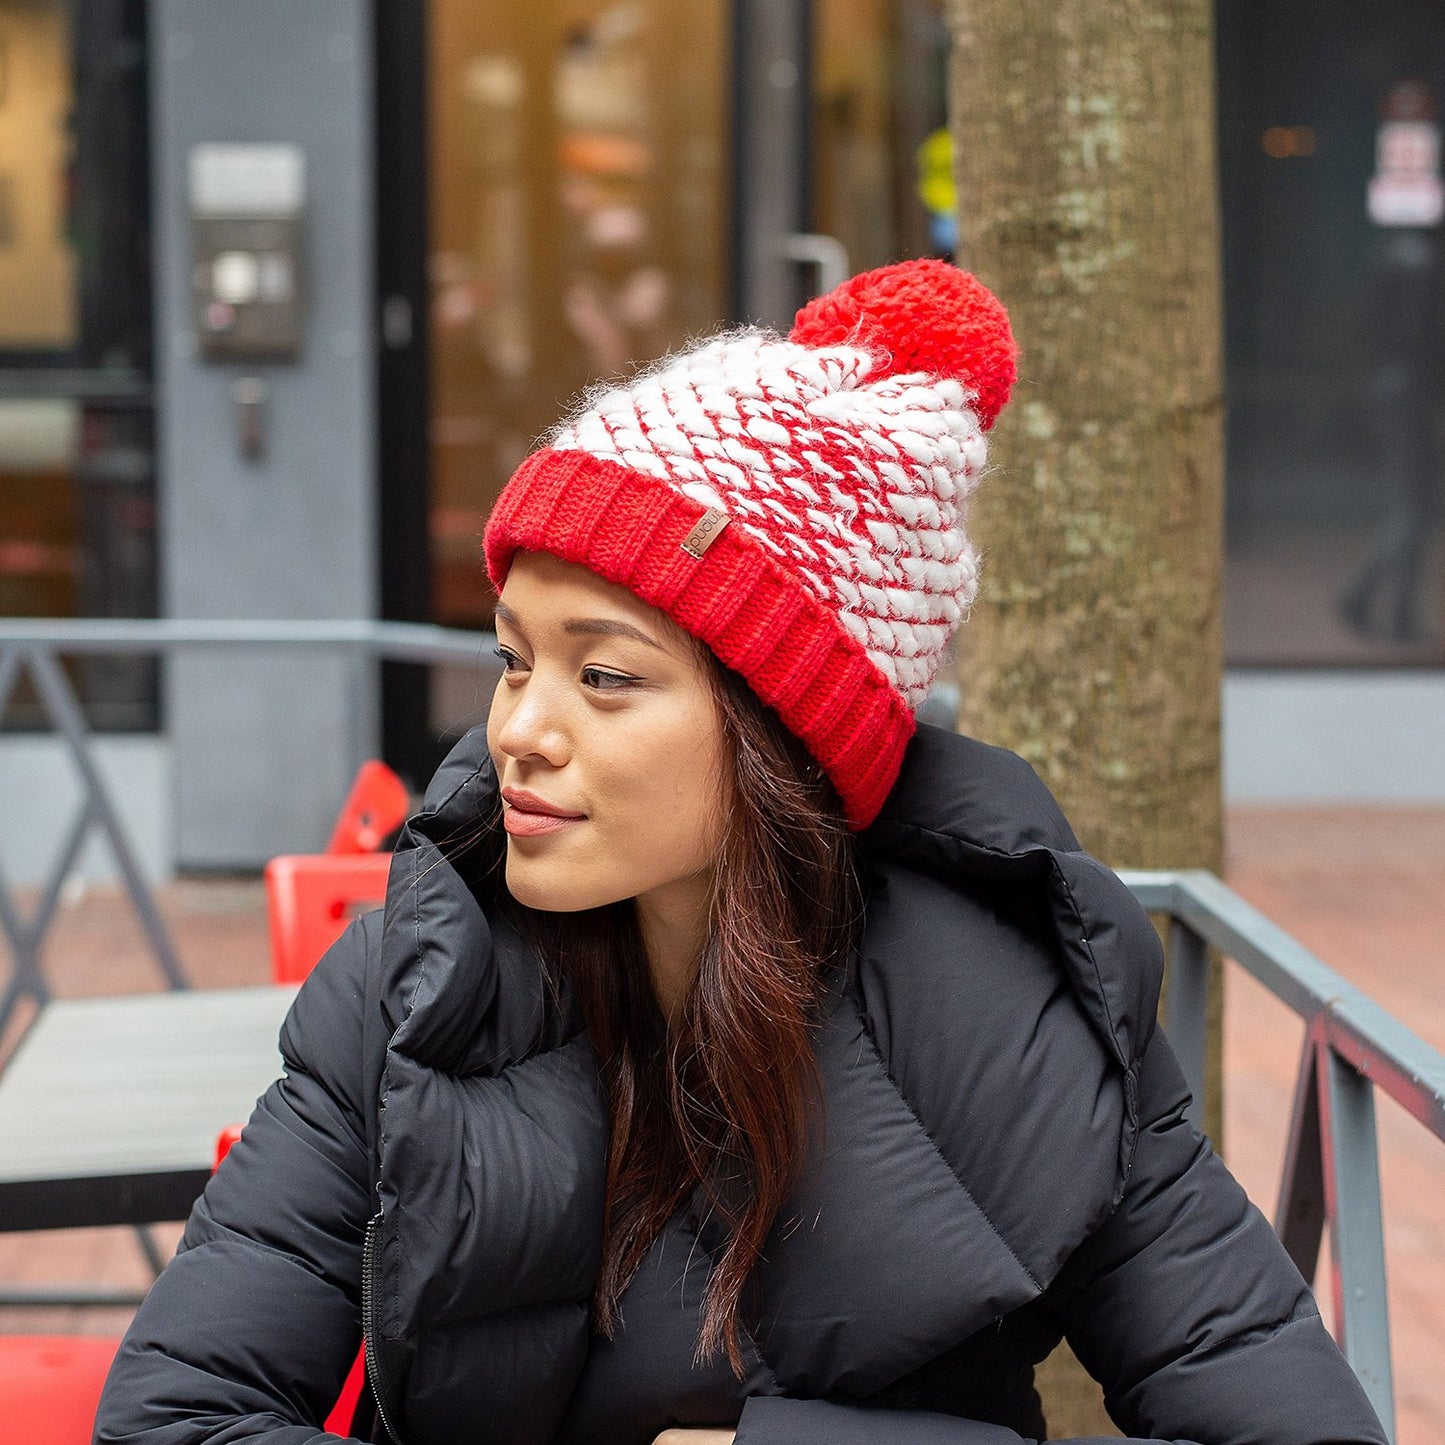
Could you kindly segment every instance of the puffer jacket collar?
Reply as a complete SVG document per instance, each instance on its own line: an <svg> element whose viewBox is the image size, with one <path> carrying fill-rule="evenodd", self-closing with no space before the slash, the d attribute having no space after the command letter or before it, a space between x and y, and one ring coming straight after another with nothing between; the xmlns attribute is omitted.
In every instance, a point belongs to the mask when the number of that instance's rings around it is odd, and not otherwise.
<svg viewBox="0 0 1445 1445"><path fill-rule="evenodd" d="M1141 1059L1155 1028L1163 960L1153 930L1115 874L1082 851L1060 808L1030 766L1017 754L922 724L909 750L900 779L864 842L871 852L954 878L1043 879L1054 928L1070 971L1070 979L1103 1041L1126 1072Z"/></svg>

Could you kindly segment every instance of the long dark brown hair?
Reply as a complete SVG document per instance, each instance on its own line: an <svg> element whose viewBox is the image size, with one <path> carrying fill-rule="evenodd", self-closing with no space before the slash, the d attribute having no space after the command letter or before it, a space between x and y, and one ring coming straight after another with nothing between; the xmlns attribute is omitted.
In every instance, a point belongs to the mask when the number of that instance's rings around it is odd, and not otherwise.
<svg viewBox="0 0 1445 1445"><path fill-rule="evenodd" d="M655 999L633 901L578 913L547 913L519 907L523 928L572 989L599 1061L610 1124L604 1243L593 1308L596 1330L610 1338L619 1322L620 1297L666 1222L695 1192L726 1234L704 1295L697 1360L725 1353L739 1378L744 1370L740 1333L745 1288L772 1225L798 1178L817 1099L812 1027L824 972L843 958L857 933L860 893L852 840L837 794L801 744L739 678L698 645L722 726L727 777L717 780L725 827L715 866L710 928L694 985L670 1027Z"/></svg>

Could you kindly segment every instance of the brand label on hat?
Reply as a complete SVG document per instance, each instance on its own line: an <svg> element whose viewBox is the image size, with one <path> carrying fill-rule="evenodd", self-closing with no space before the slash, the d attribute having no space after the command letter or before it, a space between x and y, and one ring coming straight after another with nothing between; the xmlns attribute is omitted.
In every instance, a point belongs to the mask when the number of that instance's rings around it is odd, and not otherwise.
<svg viewBox="0 0 1445 1445"><path fill-rule="evenodd" d="M682 549L695 559L701 559L709 548L713 544L730 522L730 518L726 513L714 508L709 508L696 523L681 543Z"/></svg>

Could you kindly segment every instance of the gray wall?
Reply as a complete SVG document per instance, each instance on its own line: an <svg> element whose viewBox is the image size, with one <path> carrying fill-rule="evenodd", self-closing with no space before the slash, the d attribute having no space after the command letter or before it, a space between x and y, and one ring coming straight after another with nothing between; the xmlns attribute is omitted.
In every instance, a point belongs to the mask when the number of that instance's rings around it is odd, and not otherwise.
<svg viewBox="0 0 1445 1445"><path fill-rule="evenodd" d="M369 617L376 613L373 315L373 128L369 5L360 0L153 0L150 5L162 612L175 617L314 618ZM340 661L313 655L273 659L232 655L178 659L168 669L164 721L173 748L177 860L182 867L252 867L278 852L319 848L359 758L376 747L376 711L371 685L349 683ZM187 155L197 142L295 143L305 152L307 324L299 360L261 365L220 364L199 358L190 320L191 237L187 214ZM238 451L230 386L242 373L263 376L269 384L269 449L261 461L246 461Z"/></svg>
<svg viewBox="0 0 1445 1445"><path fill-rule="evenodd" d="M1226 800L1237 803L1438 804L1445 802L1445 676L1438 671L1241 670L1226 672L1223 695L1223 751Z"/></svg>

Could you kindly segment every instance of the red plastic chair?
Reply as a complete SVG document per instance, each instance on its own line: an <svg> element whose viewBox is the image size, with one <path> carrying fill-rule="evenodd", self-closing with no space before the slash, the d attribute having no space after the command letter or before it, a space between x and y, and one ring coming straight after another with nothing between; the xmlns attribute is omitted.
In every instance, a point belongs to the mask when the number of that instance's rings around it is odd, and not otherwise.
<svg viewBox="0 0 1445 1445"><path fill-rule="evenodd" d="M301 983L353 918L384 903L391 854L327 855L283 855L269 861L265 873L274 982Z"/></svg>
<svg viewBox="0 0 1445 1445"><path fill-rule="evenodd" d="M99 1398L120 1342L119 1337L18 1335L0 1337L0 1420L7 1422L2 1438L32 1445L91 1445ZM341 1436L348 1436L365 1381L364 1351L355 1359L335 1404L323 1424L323 1429Z"/></svg>
<svg viewBox="0 0 1445 1445"><path fill-rule="evenodd" d="M361 766L338 816L326 848L327 854L346 855L370 853L379 850L407 817L410 810L410 797L404 784L397 774L380 761L370 760Z"/></svg>
<svg viewBox="0 0 1445 1445"><path fill-rule="evenodd" d="M77 1335L13 1335L0 1338L0 1436L34 1445L88 1445L93 1436L94 1417L107 1374L120 1342L118 1338Z"/></svg>
<svg viewBox="0 0 1445 1445"><path fill-rule="evenodd" d="M366 1370L364 1348L354 1360L336 1402L322 1426L325 1431L341 1436L348 1436L365 1381ZM223 1129L218 1137L213 1169L218 1169L233 1145L241 1138L242 1125L231 1125ZM86 1434L55 1439L53 1445L71 1445L72 1437L75 1442L90 1441L90 1422L86 1421ZM110 1342L113 1354L116 1342ZM91 1418L95 1407L91 1405ZM49 1440L44 1445L52 1445Z"/></svg>
<svg viewBox="0 0 1445 1445"><path fill-rule="evenodd" d="M285 855L272 859L265 869L274 982L300 983L354 917L384 902L390 856L376 852L407 817L411 802L404 784L386 764L373 760L362 764L335 824L324 855Z"/></svg>
<svg viewBox="0 0 1445 1445"><path fill-rule="evenodd" d="M239 1124L233 1124L225 1127L219 1134L216 1145L212 1172L218 1169L232 1147L241 1137L243 1126Z"/></svg>

